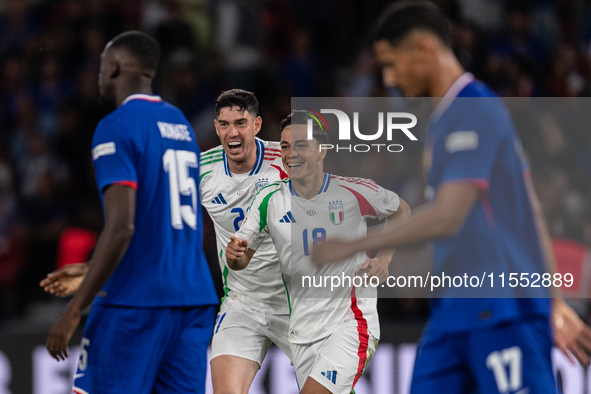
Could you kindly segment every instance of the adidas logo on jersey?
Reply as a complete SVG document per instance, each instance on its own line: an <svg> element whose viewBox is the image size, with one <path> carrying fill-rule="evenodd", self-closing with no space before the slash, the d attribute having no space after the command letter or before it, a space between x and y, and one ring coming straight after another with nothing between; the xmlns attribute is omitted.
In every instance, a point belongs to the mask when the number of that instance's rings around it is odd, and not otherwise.
<svg viewBox="0 0 591 394"><path fill-rule="evenodd" d="M221 193L219 193L214 200L211 201L211 203L216 204L227 204L227 203L223 197Z"/></svg>
<svg viewBox="0 0 591 394"><path fill-rule="evenodd" d="M321 372L321 375L325 377L334 384L336 384L337 372L336 370L332 370L332 371Z"/></svg>
<svg viewBox="0 0 591 394"><path fill-rule="evenodd" d="M291 211L288 211L283 217L283 218L278 221L281 223L296 223L296 221L292 215Z"/></svg>

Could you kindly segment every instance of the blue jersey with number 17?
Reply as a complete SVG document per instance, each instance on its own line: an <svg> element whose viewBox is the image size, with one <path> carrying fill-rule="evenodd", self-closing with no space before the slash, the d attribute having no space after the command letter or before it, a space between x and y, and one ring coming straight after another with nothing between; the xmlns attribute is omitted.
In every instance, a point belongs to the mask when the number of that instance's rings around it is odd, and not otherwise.
<svg viewBox="0 0 591 394"><path fill-rule="evenodd" d="M477 276L480 281L484 276L484 287L489 289L481 294L478 289L449 288L442 293L445 298L432 299L431 320L428 332L432 334L488 326L511 320L549 315L548 293L542 282L542 276L547 270L531 204L524 177L529 176L527 166L522 157L521 146L509 113L500 99L484 85L466 73L456 81L433 115L427 151L429 164L428 185L436 193L438 187L445 183L456 182L472 183L482 190L481 198L472 209L458 234L452 238L434 241L434 266L436 274ZM512 272L520 278L524 273L531 283L537 278L537 288L510 288L509 277ZM464 297L479 296L483 298L451 298L460 294ZM504 273L504 289L500 282ZM491 273L494 281L491 288Z"/></svg>
<svg viewBox="0 0 591 394"><path fill-rule="evenodd" d="M196 143L194 132L183 114L175 107L163 101L160 97L136 94L129 97L114 111L100 122L94 134L92 152L97 185L103 200L105 188L111 185L120 184L135 188L137 192L135 223L135 232L123 258L95 300L96 304L141 307L167 307L212 305L218 302L210 272L202 248L202 220L199 187L199 148Z"/></svg>

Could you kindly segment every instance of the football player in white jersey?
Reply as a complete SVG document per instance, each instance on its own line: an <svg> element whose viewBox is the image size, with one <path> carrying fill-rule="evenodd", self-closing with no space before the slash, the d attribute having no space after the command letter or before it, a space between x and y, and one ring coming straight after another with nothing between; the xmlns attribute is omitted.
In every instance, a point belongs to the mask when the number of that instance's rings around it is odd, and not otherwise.
<svg viewBox="0 0 591 394"><path fill-rule="evenodd" d="M255 137L261 128L262 120L258 113L258 102L253 93L238 89L223 92L216 101L216 113L215 128L222 144L201 154L200 167L200 184L202 203L212 219L215 228L217 249L224 282L224 296L214 328L211 353L211 365L214 393L246 394L272 342L278 346L291 358L288 338L289 310L285 288L277 260L277 253L271 239L262 243L253 264L242 272L227 270L225 250L230 238L239 228L256 193L263 187L287 177L281 162L279 143L263 141Z"/></svg>
<svg viewBox="0 0 591 394"><path fill-rule="evenodd" d="M319 147L327 141L327 132L314 122L312 140L307 139L307 112L294 110L281 124L281 148L283 164L290 178L265 187L256 196L243 224L227 245L226 256L230 269L250 269L250 263L257 255L262 244L271 238L276 247L289 298L291 311L289 337L297 380L303 394L320 393L350 393L375 350L380 335L376 304L377 292L375 287L357 287L345 284L328 291L331 283L327 283L324 292L313 287L311 279L307 283L305 278L344 277L352 278L365 272L368 277L377 276L381 281L386 280L393 250L381 250L374 259L369 259L365 253L360 253L336 265L318 270L309 257L312 246L328 238L355 239L365 235L367 229L366 218L386 218L386 227L396 218L411 214L408 205L394 193L382 188L369 179L340 177L323 173L323 160L327 152Z"/></svg>
<svg viewBox="0 0 591 394"><path fill-rule="evenodd" d="M263 141L255 137L261 128L262 120L258 113L258 102L253 93L238 89L222 92L216 101L216 113L215 128L222 145L200 154L200 178L201 201L211 217L215 228L217 249L224 280L224 297L215 323L211 349L211 369L214 394L246 394L272 342L282 349L291 358L288 336L289 318L289 307L275 248L270 238L261 245L249 268L241 272L231 271L226 267L225 248L231 237L239 228L256 193L263 187L287 177L281 162L280 143ZM51 273L41 284L47 291L60 296L71 294L77 289L86 270L85 264L75 264Z"/></svg>

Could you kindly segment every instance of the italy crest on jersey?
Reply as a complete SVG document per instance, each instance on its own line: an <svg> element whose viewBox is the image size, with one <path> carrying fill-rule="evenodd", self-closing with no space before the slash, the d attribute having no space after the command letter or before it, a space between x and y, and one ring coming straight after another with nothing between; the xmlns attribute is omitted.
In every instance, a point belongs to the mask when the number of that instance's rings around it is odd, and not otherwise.
<svg viewBox="0 0 591 394"><path fill-rule="evenodd" d="M262 178L256 181L258 182L255 183L255 187L257 194L258 192L258 191L264 187L269 185L269 183L268 178Z"/></svg>
<svg viewBox="0 0 591 394"><path fill-rule="evenodd" d="M333 224L338 225L342 223L344 219L344 207L342 203L342 201L337 201L329 203L329 215L330 219Z"/></svg>

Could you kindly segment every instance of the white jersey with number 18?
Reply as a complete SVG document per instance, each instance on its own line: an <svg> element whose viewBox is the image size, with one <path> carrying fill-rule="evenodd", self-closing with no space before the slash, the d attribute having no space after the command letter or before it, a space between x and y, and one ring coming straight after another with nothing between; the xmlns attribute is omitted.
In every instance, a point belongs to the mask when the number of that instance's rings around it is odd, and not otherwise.
<svg viewBox="0 0 591 394"><path fill-rule="evenodd" d="M368 218L385 218L396 212L400 203L399 196L379 186L370 180L359 178L348 178L325 174L323 184L318 194L310 200L303 199L296 194L289 180L284 180L262 189L257 195L241 228L235 235L250 242L250 248L257 251L271 237L277 249L291 308L289 340L294 344L307 344L326 338L341 327L354 325L379 340L379 325L376 307L377 289L370 287L357 288L345 285L331 290L331 278L325 283L324 278L340 277L354 278L359 268L368 258L365 253L359 253L339 263L318 269L313 264L310 258L310 252L314 245L327 239L353 240L366 234ZM321 280L323 285L317 287Z"/></svg>

